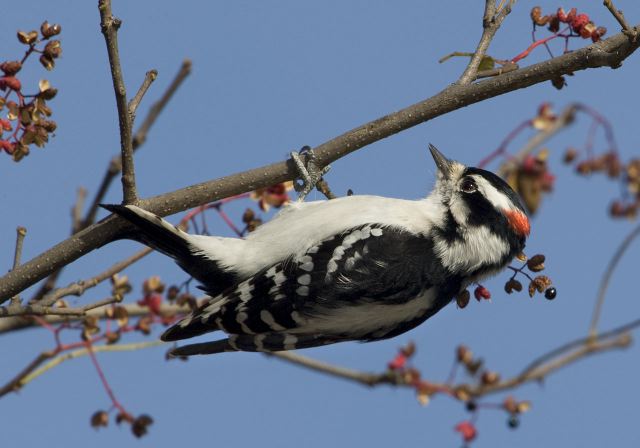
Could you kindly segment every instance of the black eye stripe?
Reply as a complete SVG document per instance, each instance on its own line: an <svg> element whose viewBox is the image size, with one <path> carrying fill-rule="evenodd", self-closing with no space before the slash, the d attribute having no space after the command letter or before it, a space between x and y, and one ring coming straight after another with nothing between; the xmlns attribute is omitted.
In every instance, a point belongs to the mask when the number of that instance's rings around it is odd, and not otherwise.
<svg viewBox="0 0 640 448"><path fill-rule="evenodd" d="M467 167L463 174L467 176L473 174L481 176L485 180L489 182L497 191L506 195L508 199L522 211L526 213L525 209L518 194L514 192L511 188L505 181L495 174L491 172L479 168L471 167Z"/></svg>

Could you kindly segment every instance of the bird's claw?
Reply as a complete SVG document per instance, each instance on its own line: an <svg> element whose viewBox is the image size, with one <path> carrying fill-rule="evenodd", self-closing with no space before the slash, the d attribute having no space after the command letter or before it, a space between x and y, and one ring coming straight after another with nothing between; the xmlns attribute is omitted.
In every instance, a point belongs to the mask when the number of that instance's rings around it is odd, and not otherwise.
<svg viewBox="0 0 640 448"><path fill-rule="evenodd" d="M294 180L294 190L299 193L298 202L303 202L306 197L316 186L316 185L330 169L329 165L321 168L315 163L316 157L312 149L305 145L300 152L291 152L291 157L299 173L302 182L301 184ZM306 165L302 159L301 154L307 154L307 160Z"/></svg>

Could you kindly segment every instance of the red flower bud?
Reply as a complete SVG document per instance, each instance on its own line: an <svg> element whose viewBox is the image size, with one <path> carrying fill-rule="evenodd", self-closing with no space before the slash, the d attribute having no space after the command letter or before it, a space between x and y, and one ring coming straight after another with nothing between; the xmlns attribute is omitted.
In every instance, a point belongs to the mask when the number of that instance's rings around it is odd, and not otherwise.
<svg viewBox="0 0 640 448"><path fill-rule="evenodd" d="M464 442L470 442L474 440L477 436L477 430L473 424L469 421L463 421L456 425L454 429L461 434Z"/></svg>
<svg viewBox="0 0 640 448"><path fill-rule="evenodd" d="M398 370L403 369L406 365L407 357L402 353L398 353L393 360L388 363L388 368L391 370Z"/></svg>
<svg viewBox="0 0 640 448"><path fill-rule="evenodd" d="M479 285L481 286L476 287L474 291L474 297L479 301L483 299L487 300L491 298L491 294L489 290L483 286Z"/></svg>

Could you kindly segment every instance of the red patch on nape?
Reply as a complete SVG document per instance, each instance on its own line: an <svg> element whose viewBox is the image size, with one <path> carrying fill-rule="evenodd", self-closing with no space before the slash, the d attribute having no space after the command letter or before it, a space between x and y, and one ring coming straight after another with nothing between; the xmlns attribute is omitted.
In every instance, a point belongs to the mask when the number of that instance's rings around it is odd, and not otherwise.
<svg viewBox="0 0 640 448"><path fill-rule="evenodd" d="M525 214L517 210L505 210L504 213L510 226L514 231L517 235L525 237L530 235L530 225L529 220Z"/></svg>

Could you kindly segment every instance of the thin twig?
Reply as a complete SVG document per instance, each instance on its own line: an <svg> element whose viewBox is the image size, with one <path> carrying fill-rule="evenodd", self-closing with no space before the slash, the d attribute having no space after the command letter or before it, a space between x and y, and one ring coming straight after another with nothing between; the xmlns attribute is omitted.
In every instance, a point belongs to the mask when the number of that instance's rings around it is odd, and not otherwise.
<svg viewBox="0 0 640 448"><path fill-rule="evenodd" d="M81 186L77 191L76 200L71 212L72 220L72 233L79 231L82 225L82 212L87 194L87 190Z"/></svg>
<svg viewBox="0 0 640 448"><path fill-rule="evenodd" d="M608 9L621 26L622 30L635 40L638 34L637 30L631 27L626 20L622 11L617 9L613 4L612 0L604 0L603 2L604 6Z"/></svg>
<svg viewBox="0 0 640 448"><path fill-rule="evenodd" d="M378 374L360 371L331 364L301 355L296 352L274 352L265 354L296 365L315 371L349 380L368 386L373 386L381 384L394 384L393 376L385 374Z"/></svg>
<svg viewBox="0 0 640 448"><path fill-rule="evenodd" d="M0 317L21 316L44 316L48 315L67 316L76 316L78 317L85 316L88 311L108 305L120 302L123 298L116 296L111 296L86 305L82 307L63 307L45 306L38 304L30 304L23 307L18 307L10 308L0 307Z"/></svg>
<svg viewBox="0 0 640 448"><path fill-rule="evenodd" d="M145 118L134 135L132 141L132 147L134 152L138 150L146 141L149 132L152 127L175 93L191 72L192 64L190 60L185 59L172 81L166 89L160 99L151 106ZM112 182L122 169L121 155L116 155L110 162L99 188L83 222L83 229L94 223L99 208L99 204L103 202L107 192Z"/></svg>
<svg viewBox="0 0 640 448"><path fill-rule="evenodd" d="M23 248L24 239L28 230L24 226L20 226L16 228L16 239L13 265L13 269L16 269L21 263ZM19 294L17 294L11 298L10 307L11 308L19 307L21 300Z"/></svg>
<svg viewBox="0 0 640 448"><path fill-rule="evenodd" d="M184 60L176 75L159 100L154 103L149 110L142 124L138 129L133 138L132 145L134 152L143 145L146 140L149 131L161 113L182 83L190 73L192 64L190 60ZM94 223L99 209L99 204L103 202L106 195L113 181L121 171L122 167L121 156L118 155L112 158L104 175L100 185L86 215L79 226L75 231L79 231L89 226ZM45 282L33 296L31 302L36 302L53 289L62 270L57 270L49 276Z"/></svg>
<svg viewBox="0 0 640 448"><path fill-rule="evenodd" d="M16 269L21 264L21 260L23 248L24 239L28 230L24 226L19 226L16 230L16 241L14 254L13 269Z"/></svg>
<svg viewBox="0 0 640 448"><path fill-rule="evenodd" d="M640 235L640 225L638 225L628 234L617 249L609 262L600 284L591 322L589 329L589 335L592 337L597 334L597 327L598 323L606 296L607 289L612 275L625 252L630 245L637 236Z"/></svg>
<svg viewBox="0 0 640 448"><path fill-rule="evenodd" d="M150 247L146 247L135 253L129 257L114 264L102 272L89 279L72 283L65 287L56 289L45 296L38 304L45 307L53 305L58 300L69 295L79 296L83 294L86 290L92 288L128 267L153 251Z"/></svg>
<svg viewBox="0 0 640 448"><path fill-rule="evenodd" d="M502 22L510 12L516 0L510 0L500 11L496 13L496 7L495 0L485 0L485 9L483 17L483 33L475 51L469 63L457 83L461 85L465 85L474 81L477 77L478 69L485 56L487 50Z"/></svg>
<svg viewBox="0 0 640 448"><path fill-rule="evenodd" d="M128 103L128 111L130 119L131 127L135 121L135 115L138 107L144 96L153 82L154 82L157 77L158 72L154 68L146 73L144 80L138 91L132 100Z"/></svg>
<svg viewBox="0 0 640 448"><path fill-rule="evenodd" d="M446 383L429 383L434 389L443 391L457 389L463 389L472 397L477 397L512 389L528 382L539 381L558 370L591 355L621 348L627 348L631 343L631 338L628 332L640 326L640 318L609 331L594 339L588 337L573 341L549 352L539 358L517 375L500 381L492 385L478 384L463 384L453 385ZM294 352L275 352L268 355L315 371L369 386L385 384L414 387L411 383L403 383L401 379L388 373L379 374L360 371L330 364L300 355Z"/></svg>
<svg viewBox="0 0 640 448"><path fill-rule="evenodd" d="M135 179L135 173L133 157L131 122L127 101L126 88L123 79L118 47L117 32L122 22L112 15L111 0L100 0L98 6L101 19L101 29L105 39L115 94L118 113L120 131L122 166L123 204L135 204L138 200Z"/></svg>
<svg viewBox="0 0 640 448"><path fill-rule="evenodd" d="M12 391L16 391L48 371L66 361L89 355L90 351L86 348L82 348L56 356L57 352L44 352L38 355L31 363L4 386L0 388L0 397L1 397ZM112 352L131 351L149 348L159 346L166 343L158 340L126 344L96 345L92 346L93 352ZM48 359L50 361L43 365Z"/></svg>
<svg viewBox="0 0 640 448"><path fill-rule="evenodd" d="M71 315L46 315L41 317L41 322L50 325L79 321L88 316L92 316L101 320L113 318L107 312L108 308L99 308L86 311L85 316ZM26 316L13 319L0 319L0 334L15 331L39 327L39 323L35 322L32 316ZM170 315L185 314L191 311L188 305L181 305L166 303L161 305L159 312L162 315ZM130 318L149 315L149 308L135 303L120 304Z"/></svg>

